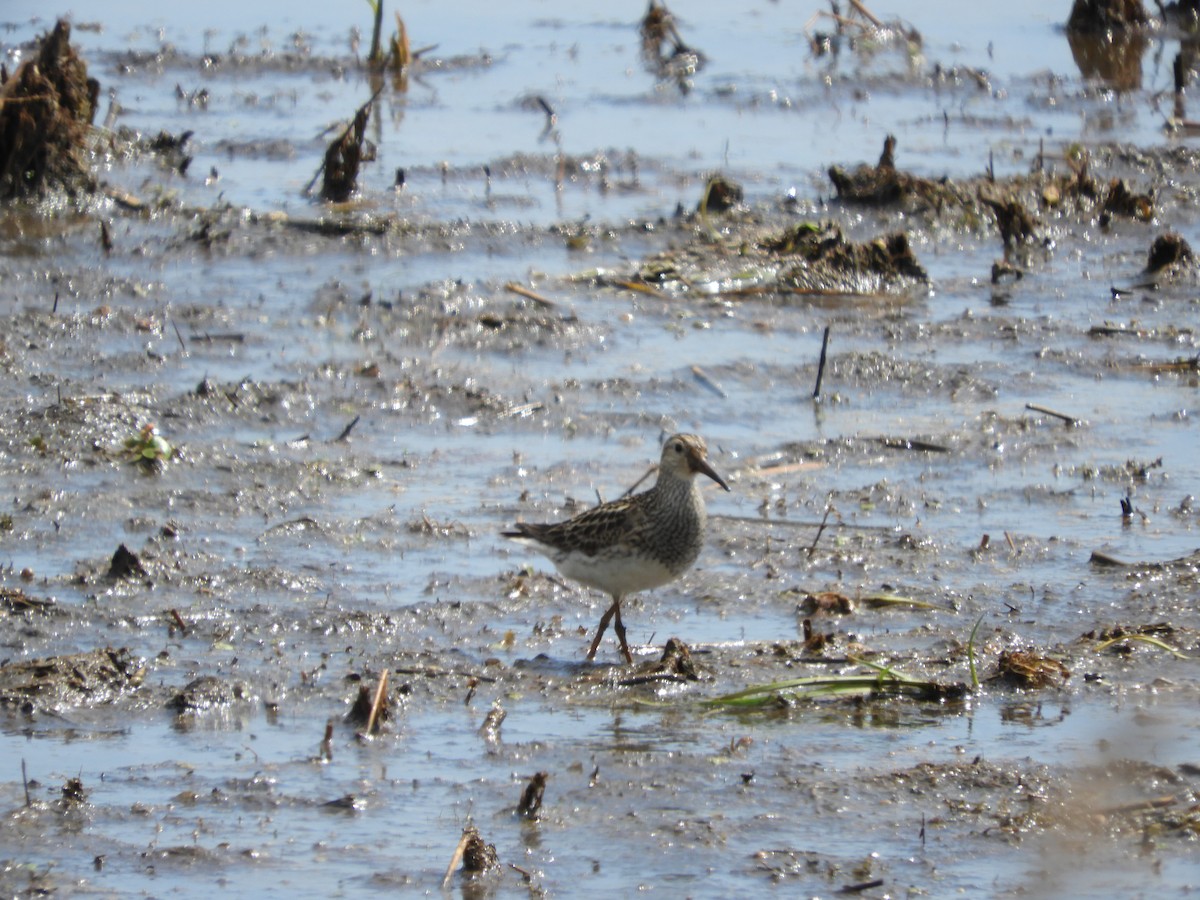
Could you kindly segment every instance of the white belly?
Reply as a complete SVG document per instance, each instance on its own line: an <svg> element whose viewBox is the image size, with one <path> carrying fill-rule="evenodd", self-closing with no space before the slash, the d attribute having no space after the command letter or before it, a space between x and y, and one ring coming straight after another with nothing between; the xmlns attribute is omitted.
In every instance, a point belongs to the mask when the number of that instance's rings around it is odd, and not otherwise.
<svg viewBox="0 0 1200 900"><path fill-rule="evenodd" d="M621 556L615 558L602 553L591 557L578 551L565 554L557 554L552 558L559 572L569 578L612 595L620 596L661 586L673 580L679 573L673 572L664 565L648 558Z"/></svg>

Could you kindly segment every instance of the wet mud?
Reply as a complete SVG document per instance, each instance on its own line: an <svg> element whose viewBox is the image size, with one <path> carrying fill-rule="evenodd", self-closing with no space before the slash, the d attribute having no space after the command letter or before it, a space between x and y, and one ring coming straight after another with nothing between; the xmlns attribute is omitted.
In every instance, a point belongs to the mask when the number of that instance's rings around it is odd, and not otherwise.
<svg viewBox="0 0 1200 900"><path fill-rule="evenodd" d="M90 164L150 172L136 190L109 181L0 210L0 281L11 310L0 344L0 476L6 492L0 655L0 884L6 894L196 894L219 887L264 895L448 891L472 897L664 890L709 897L779 884L804 893L1134 896L1194 887L1200 799L1197 469L1192 419L1200 371L1195 325L1197 152L1188 144L1031 146L1027 172L934 178L904 170L905 142L888 136L876 165L840 159L807 197L692 179L688 199L653 215L541 225L406 217L361 189L283 211L191 202L163 187L190 171L187 135L108 132ZM691 574L624 605L636 660L625 666L610 641L594 666L582 658L607 597L562 581L547 562L499 538L514 521L562 518L620 494L645 475L663 434L683 427L703 434L734 496L711 496L707 546ZM522 179L622 179L629 161L552 152L490 160L486 202L520 194ZM663 6L652 4L640 32L647 67L676 90L702 76L704 56ZM216 69L260 65L303 83L338 60L297 56L213 58ZM192 70L202 59L175 50L122 62L129 79ZM284 161L321 158L316 145L287 141L221 151ZM440 64L431 52L412 64L427 78L488 68L474 56ZM468 274L499 256L525 276ZM417 259L441 275L395 284ZM478 182L479 172L445 166L446 181Z"/></svg>

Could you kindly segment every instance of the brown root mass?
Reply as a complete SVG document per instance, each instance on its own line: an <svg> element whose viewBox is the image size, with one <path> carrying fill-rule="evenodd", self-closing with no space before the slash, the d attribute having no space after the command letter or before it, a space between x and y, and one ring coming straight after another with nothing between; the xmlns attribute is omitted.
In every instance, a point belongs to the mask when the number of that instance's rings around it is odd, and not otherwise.
<svg viewBox="0 0 1200 900"><path fill-rule="evenodd" d="M61 19L44 39L36 56L22 64L0 87L0 199L33 197L51 188L69 191L90 190L93 186L84 158L83 145L94 117L99 90L98 81L88 77L86 64L70 45L70 25Z"/></svg>
<svg viewBox="0 0 1200 900"><path fill-rule="evenodd" d="M1150 22L1141 0L1075 0L1070 13L1066 27L1069 32L1109 32L1144 27Z"/></svg>
<svg viewBox="0 0 1200 900"><path fill-rule="evenodd" d="M356 188L360 165L370 157L365 151L366 130L374 98L356 111L353 121L328 148L324 159L321 198L328 201L341 203L349 200Z"/></svg>

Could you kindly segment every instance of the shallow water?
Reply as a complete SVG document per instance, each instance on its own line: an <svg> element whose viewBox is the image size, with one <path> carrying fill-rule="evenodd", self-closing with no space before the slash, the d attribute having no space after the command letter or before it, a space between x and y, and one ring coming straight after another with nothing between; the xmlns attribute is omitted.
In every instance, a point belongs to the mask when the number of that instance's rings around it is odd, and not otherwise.
<svg viewBox="0 0 1200 900"><path fill-rule="evenodd" d="M646 73L638 56L635 7L579 13L544 2L514 6L405 4L413 46L438 45L404 91L384 84L358 207L429 229L337 240L232 228L228 242L196 243L174 218L100 212L113 223L114 253L103 254L87 216L60 233L19 226L3 241L14 334L38 333L0 393L9 422L4 478L13 502L6 580L71 611L54 621L15 617L2 654L11 661L123 645L150 661L146 700L0 715L1 884L12 894L45 880L57 893L196 895L221 887L261 896L437 892L463 825L472 820L512 869L451 888L467 897L674 890L688 896L725 896L775 883L815 896L878 878L883 894L1159 895L1196 888L1194 828L1144 835L1111 808L1170 793L1181 813L1196 801L1197 612L1187 575L1089 566L1094 549L1130 562L1181 559L1196 550L1195 375L1136 368L1196 354L1194 288L1111 292L1137 283L1151 233L1196 230L1186 182L1153 226L1067 229L1022 280L997 289L987 276L1001 252L997 236L913 237L932 290L862 305L732 301L707 289L668 302L567 277L627 266L681 241L669 224L717 169L744 184L750 204L797 199L799 218L840 218L848 232L872 237L885 217L831 204L826 167L876 159L886 133L897 134L899 166L927 176L1025 173L1041 147L1058 159L1072 142L1163 146L1161 102L1177 40L1149 41L1138 89L1120 93L1081 78L1055 8L1020 1L999 18L957 2L896 9L924 34L919 57L895 46L814 58L804 34L809 11L777 3L680 5L682 36L709 58L686 94ZM186 177L145 160L106 159L100 178L145 198L314 220L327 211L302 196L328 136L374 90L349 43L370 12L334 4L188 7L148 20L143 3L73 4L74 40L119 106L113 124L146 133L194 131ZM637 646L682 636L709 676L700 686L630 689L596 681L579 664L602 599L545 577L550 565L497 537L514 518L555 517L628 488L654 459L661 431L701 431L733 492L709 491L710 546L688 577L631 602L626 618ZM966 681L962 649L978 617L981 661L1020 647L1064 655L1073 675L1063 686L1023 692L995 685L960 703L803 703L770 712L712 714L695 699L780 677L770 646L803 637L793 587L858 595L890 590L939 605L813 618L817 628L887 655L889 665ZM408 691L385 736L363 744L339 721L349 697L384 668ZM160 477L136 475L105 451L152 417L182 453ZM248 681L253 699L195 717L166 713L161 703L199 674ZM1086 631L1164 621L1186 660L1138 643L1117 661L1079 639ZM555 305L542 332L480 328L475 317L512 308L508 280L548 293ZM9 71L46 22L44 5L17 0L4 7ZM100 575L121 541L152 562L151 586L107 583ZM512 815L523 785L539 769L551 773L540 821ZM834 333L822 404L810 400L824 326ZM63 782L78 775L89 792L82 807L55 807ZM1089 336L1107 321L1156 332L1145 340ZM588 252L568 250L556 226L595 228ZM508 710L498 742L478 731L493 700ZM948 453L890 449L878 437L944 444ZM834 512L815 559L805 555L830 496ZM544 136L534 95L557 110L557 135ZM326 720L337 722L330 761L315 761ZM556 152L592 162L559 182ZM754 469L775 459L813 464L779 475ZM1074 427L1025 408L1032 402L1081 419ZM1127 495L1144 515L1123 524L1118 501ZM215 401L193 394L205 378L220 385ZM36 780L26 808L18 763ZM528 412L498 415L478 397ZM1086 861L1064 874L1064 853Z"/></svg>

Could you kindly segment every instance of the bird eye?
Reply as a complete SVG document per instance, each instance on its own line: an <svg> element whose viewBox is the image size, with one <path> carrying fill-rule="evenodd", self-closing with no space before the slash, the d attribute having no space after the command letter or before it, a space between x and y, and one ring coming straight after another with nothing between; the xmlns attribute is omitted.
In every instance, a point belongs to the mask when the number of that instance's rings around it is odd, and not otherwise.
<svg viewBox="0 0 1200 900"><path fill-rule="evenodd" d="M675 442L674 449L676 453L684 453L684 448L682 442Z"/></svg>

